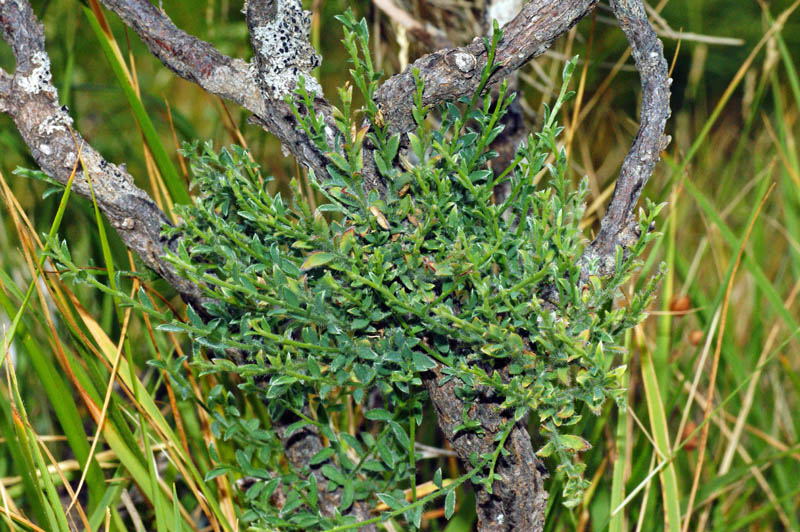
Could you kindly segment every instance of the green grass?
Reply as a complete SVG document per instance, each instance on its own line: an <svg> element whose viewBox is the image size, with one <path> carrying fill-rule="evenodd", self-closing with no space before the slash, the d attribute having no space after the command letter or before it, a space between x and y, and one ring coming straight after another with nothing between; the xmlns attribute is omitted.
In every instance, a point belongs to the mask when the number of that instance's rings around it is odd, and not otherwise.
<svg viewBox="0 0 800 532"><path fill-rule="evenodd" d="M579 430L594 446L582 455L592 484L581 506L569 511L559 503L560 477L553 475L547 529L555 531L761 530L798 529L800 460L800 314L796 298L800 268L800 91L797 11L776 27L773 23L792 2L773 2L769 14L746 2L724 11L718 2L667 1L663 14L673 29L746 38L744 46L733 49L683 42L676 60L670 133L674 139L644 193L657 201L669 201L658 230L663 231L632 291L664 261L669 271L650 317L630 338L628 410L607 407L601 416L586 415ZM47 185L11 173L17 165L34 166L8 117L0 117L0 171L9 188L0 207L0 317L5 341L11 342L0 385L0 530L68 530L72 523L100 530L172 530L234 530L241 494L228 474L204 482L204 475L221 461L234 461L234 450L215 427L203 399L217 383L234 390L237 382L201 376L180 358L191 347L133 309L119 308L108 292L62 279L47 261L37 268L42 245L37 236L54 229L67 240L75 262L113 272L140 270L89 201L72 197L60 212L60 194L41 199ZM299 172L270 136L246 123L247 114L206 94L168 72L106 12L114 40L74 3L52 0L44 12L54 78L81 131L110 161L126 163L133 176L166 205L187 200L171 125L178 140L212 139L217 147L243 136L255 159L270 167L281 190ZM636 129L638 78L629 71L612 72L599 62L616 62L626 48L618 30L597 22L583 97L564 112L567 121L574 176L589 175L591 186L588 233L595 229L608 191ZM212 41L227 54L250 56L240 6L223 2L165 2L165 8L185 30ZM329 95L344 80L343 53L332 17L350 2L321 2L322 30L315 34L326 60L318 72ZM521 84L526 109L537 112L550 98L525 80L557 85L562 62L556 54L539 59L540 69L527 68ZM140 293L142 301L163 311L182 306L166 284L141 272L136 281L122 274L119 288ZM448 525L439 517L444 501L426 507L425 530L456 532L474 529L474 510L468 494L460 490L454 519ZM472 32L468 15L441 11L415 0L411 12L433 22L447 22L455 40ZM375 40L386 71L395 72L401 39L390 23L382 17ZM591 20L578 25L579 39L560 38L553 50L568 56L579 52L585 59ZM452 460L415 457L421 467L441 468L450 479L461 475ZM444 445L434 429L422 426L416 440L431 446ZM238 407L247 416L267 420L263 406L240 400ZM9 49L0 47L0 66L14 68ZM373 8L363 1L352 4L373 23ZM76 488L84 475L84 484L69 515L65 510ZM714 359L718 365L710 404L706 401ZM147 363L184 368L182 378ZM688 524L687 510L695 476L699 479ZM701 472L695 473L702 441L706 442ZM665 41L669 61L677 49L674 41ZM774 183L774 188L756 217L759 202ZM733 276L733 266L742 248L741 265ZM411 55L424 49L411 39ZM688 300L687 312L670 310ZM128 41L136 64L129 64Z"/></svg>

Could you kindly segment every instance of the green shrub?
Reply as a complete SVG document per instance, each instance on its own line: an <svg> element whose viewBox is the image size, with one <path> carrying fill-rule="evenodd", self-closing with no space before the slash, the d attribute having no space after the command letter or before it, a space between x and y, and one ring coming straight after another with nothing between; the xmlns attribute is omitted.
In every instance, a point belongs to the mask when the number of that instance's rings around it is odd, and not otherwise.
<svg viewBox="0 0 800 532"><path fill-rule="evenodd" d="M443 495L448 516L453 512L456 488L466 480L490 486L498 477L493 470L513 424L534 414L545 442L537 454L552 458L566 477L564 499L567 505L577 504L586 485L579 453L591 445L568 428L578 422L585 407L597 414L607 397L624 406L624 392L619 383L625 367L614 364L623 332L642 320L656 280L622 306L614 306L622 285L629 279L647 242L655 236L648 229L659 208L640 216L641 238L631 251L618 251L615 275L604 280L595 275L597 265L579 260L586 240L579 227L587 191L586 179L573 188L567 175L567 157L556 141L561 128L555 124L575 62L564 67L564 86L553 109L545 112L543 129L522 144L512 165L498 176L489 168L492 141L501 131L500 120L511 100L505 82L493 96L486 86L496 67L491 59L500 31L486 44L490 59L475 96L429 110L421 104L422 84L417 80L414 116L417 128L405 138L392 134L373 98L379 77L369 59L366 21L356 22L350 13L342 17L354 81L366 104L354 110L350 85L340 89L341 107L334 111L337 132L330 130L314 112L313 98L301 83L291 104L299 124L329 158L329 180L312 184L328 202L313 210L295 181L289 198L267 193L268 176L237 146L216 153L210 144L188 146L198 199L194 205L176 207L184 223L165 234L181 238L172 262L186 278L201 285L209 299L203 308L188 309L189 321L166 324L162 329L186 331L194 342L194 363L206 373L236 373L242 378L238 391L217 386L207 399L216 438L236 444L235 463L226 463L211 449L220 464L207 478L230 472L255 480L245 494L245 522L277 529L324 529L354 523L349 516L322 517L318 510L318 486L309 471L290 468L276 432L242 416L235 394L246 393L264 403L273 419L290 411L298 420L289 431L313 424L329 443L308 465L321 466L330 488L343 487L342 514L356 501L378 497L391 508L383 517L402 514L418 526L424 503ZM448 484L438 469L432 477L439 491L406 504L402 489L417 482L413 441L427 401L421 376L438 365L444 380L457 379L459 398L471 401L478 387L493 390L509 415L493 453L471 457L471 472ZM387 186L368 191L363 182L365 142L375 147L375 165ZM347 430L348 403L360 406L366 419L353 434ZM64 247L54 246L57 261L77 272ZM494 201L494 188L507 181L511 193L502 203ZM464 409L462 431L483 431ZM246 355L241 364L231 361L231 351ZM426 116L432 112L440 123L434 129ZM283 494L281 506L273 503L277 489ZM144 302L129 301L148 312Z"/></svg>

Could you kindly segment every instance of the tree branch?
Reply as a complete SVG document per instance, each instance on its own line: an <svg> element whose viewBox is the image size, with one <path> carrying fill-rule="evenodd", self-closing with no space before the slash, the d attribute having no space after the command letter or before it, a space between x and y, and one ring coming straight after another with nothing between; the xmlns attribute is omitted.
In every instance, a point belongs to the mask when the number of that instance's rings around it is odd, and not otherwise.
<svg viewBox="0 0 800 532"><path fill-rule="evenodd" d="M662 43L657 37L649 22L641 0L611 0L611 6L630 45L636 67L640 74L642 89L642 100L638 130L632 146L624 160L609 207L601 223L601 228L593 242L586 249L581 260L584 265L596 260L600 276L608 276L614 272L616 247L620 246L624 249L633 245L639 238L639 227L633 212L644 186L652 174L661 153L667 146L672 138L664 134L666 122L671 113L669 106L671 80L668 76L668 71Z"/></svg>
<svg viewBox="0 0 800 532"><path fill-rule="evenodd" d="M101 0L104 5L119 16L123 22L137 33L150 50L162 63L179 76L198 85L208 92L237 103L254 114L252 120L274 134L299 162L314 170L318 176L325 177L327 160L298 127L290 109L281 98L265 97L261 83L255 83L254 69L243 60L226 56L209 43L190 35L177 27L168 16L146 0ZM330 115L330 106L321 97L317 103L317 111L322 112L327 120ZM274 42L263 43L259 42L259 51L256 55L257 63L259 54L275 53L274 49L264 48L265 44L278 44ZM276 69L275 74L284 85L287 81L287 77ZM298 0L273 0L279 4L289 3L299 5ZM271 2L255 0L255 4L265 5L268 14ZM262 14L261 20L267 21Z"/></svg>
<svg viewBox="0 0 800 532"><path fill-rule="evenodd" d="M165 259L165 249L169 243L161 235L162 225L171 223L144 191L135 186L133 178L124 168L108 162L77 133L72 130L72 120L66 107L59 107L57 90L51 82L50 61L46 52L43 26L37 21L29 3L23 0L8 0L0 4L0 22L4 38L12 48L17 63L13 76L3 72L0 78L0 110L10 115L40 168L60 183L66 184L76 164L80 146L82 163L75 177L72 190L84 197L91 199L92 195L88 174L98 206L126 245L138 254L145 264L166 280L184 299L197 305L202 299L201 292L197 286L182 279Z"/></svg>
<svg viewBox="0 0 800 532"><path fill-rule="evenodd" d="M176 27L167 16L146 0L102 0L103 4L115 13L140 36L152 53L176 74L199 85L207 91L235 102L254 113L254 120L276 136L299 161L314 170L319 179L326 178L326 159L296 126L292 113L280 98L263 98L259 91L265 90L262 83L254 84L247 63L224 55L208 43L190 35ZM378 91L377 98L385 118L395 132L410 132L414 126L411 110L414 87L413 68L419 69L425 83L424 104L429 105L454 100L474 93L480 78L479 74L488 58L481 38L476 38L469 46L436 51L419 59L402 73L387 80ZM505 35L497 51L497 61L504 66L495 74L495 83L544 52L557 37L572 27L596 5L597 0L531 0L505 28ZM290 6L300 4L295 0L256 0L248 8L248 24L251 30L269 22L270 13L279 14L281 9L298 13ZM264 55L258 50L275 42L250 35L256 50L256 63L260 72L276 67L267 56L276 51L273 45ZM330 106L319 91L315 109L330 121ZM301 59L313 53L296 43L293 47L301 51Z"/></svg>
<svg viewBox="0 0 800 532"><path fill-rule="evenodd" d="M412 113L413 101L411 97L415 89L413 70L418 70L424 83L423 105L433 105L446 101L456 101L460 97L474 94L480 82L480 74L488 59L486 48L481 37L476 37L471 44L463 47L441 50L418 59L403 72L387 80L378 91L376 97L386 121L394 132L412 131L414 124ZM571 28L596 5L597 0L533 0L526 4L517 16L504 27L504 35L497 48L495 60L501 67L493 76L493 83L497 83L532 59L544 53L556 38Z"/></svg>
<svg viewBox="0 0 800 532"><path fill-rule="evenodd" d="M547 471L535 454L525 420L515 423L506 441L505 448L509 453L499 459L495 471L504 480L495 482L491 494L482 486L474 484L477 502L476 507L478 519L477 530L487 532L539 531L543 529L548 496L542 481L547 477ZM465 466L471 470L469 458L473 454L480 456L493 453L497 446L496 438L509 420L513 418L513 413L503 412L499 408L503 398L487 396L486 390L477 390L479 395L470 406L456 396L455 389L461 384L455 378L439 385L441 367L437 367L430 378L425 378L425 385L436 410L439 426ZM462 412L466 407L470 407L469 418L480 421L483 433L468 431L457 432L455 428L463 423Z"/></svg>
<svg viewBox="0 0 800 532"><path fill-rule="evenodd" d="M178 29L167 16L145 0L101 0L141 37L152 53L176 74L201 86L204 90L235 102L254 113L254 120L274 134L298 159L324 179L327 161L300 129L282 98L292 89L299 73L307 74L316 64L316 55L307 43L304 15L297 0L250 0L247 19L255 52L255 67L220 53L214 46ZM100 208L126 244L185 298L196 305L202 299L200 290L178 276L164 258L168 243L160 235L162 224L170 222L144 192L133 185L133 178L124 170L106 161L73 130L67 109L58 106L56 90L51 82L43 31L26 0L6 0L0 3L0 22L5 39L11 45L18 63L13 75L0 71L0 109L12 116L40 168L62 183L67 182L81 144L85 171L90 176ZM663 133L668 114L669 84L662 46L651 29L640 0L611 0L611 4L629 41L642 80L643 100L639 131L622 168L614 196L596 239L589 245L581 261L598 260L603 274L613 272L613 257L617 245L628 246L635 240L637 227L632 214L640 193L668 140ZM414 127L411 111L414 88L413 69L418 69L425 84L423 103L428 106L475 93L488 56L481 38L466 46L442 50L420 58L408 70L387 80L376 95L386 121L395 132L405 133ZM479 492L482 530L541 530L546 497L534 453L524 426L515 426L508 443L512 453L498 464L498 471L506 481L495 486L495 495ZM558 36L570 29L597 4L597 0L531 0L508 25L495 55L501 67L494 75L494 84L546 50ZM446 436L464 461L473 450L485 450L486 442L477 437L455 435L452 408L461 405L448 385L439 386L435 377L426 382ZM321 443L314 431L303 431L302 441L287 442L287 453L298 468ZM490 430L505 420L489 397L476 403L472 413ZM283 41L270 33L292 18L299 19L298 29L287 30L292 52L283 52ZM330 107L312 81L310 87L317 92L316 110L329 119ZM75 180L74 191L89 198L89 184L83 171Z"/></svg>
<svg viewBox="0 0 800 532"><path fill-rule="evenodd" d="M240 59L228 57L220 52L211 44L195 37L178 28L167 16L154 5L146 0L101 0L104 5L119 16L122 21L139 35L150 51L155 56L167 67L179 76L198 85L209 93L217 95L234 102L258 115L266 113L265 103L261 97L258 86L253 83L248 63Z"/></svg>

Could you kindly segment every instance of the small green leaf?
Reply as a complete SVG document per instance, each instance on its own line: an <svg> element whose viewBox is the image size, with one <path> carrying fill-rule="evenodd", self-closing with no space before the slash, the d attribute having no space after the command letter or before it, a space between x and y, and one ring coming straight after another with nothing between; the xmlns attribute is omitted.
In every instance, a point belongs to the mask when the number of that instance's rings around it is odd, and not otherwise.
<svg viewBox="0 0 800 532"><path fill-rule="evenodd" d="M322 465L321 471L325 477L339 485L343 486L347 483L347 479L342 473L342 472L335 467L329 464Z"/></svg>
<svg viewBox="0 0 800 532"><path fill-rule="evenodd" d="M445 518L449 520L452 517L455 510L455 505L456 499L455 490L453 489L448 492L445 499Z"/></svg>
<svg viewBox="0 0 800 532"><path fill-rule="evenodd" d="M398 151L400 140L399 134L395 134L387 141L386 145L386 149L384 155L387 162L393 161Z"/></svg>
<svg viewBox="0 0 800 532"><path fill-rule="evenodd" d="M345 172L350 173L351 169L350 163L341 155L335 152L326 153L326 155L330 161L334 163L338 168Z"/></svg>
<svg viewBox="0 0 800 532"><path fill-rule="evenodd" d="M229 472L230 468L226 466L220 466L214 468L207 473L204 479L206 483L216 478Z"/></svg>
<svg viewBox="0 0 800 532"><path fill-rule="evenodd" d="M403 428L396 422L390 422L390 427L396 438L401 447L406 449L410 449L411 443L409 436Z"/></svg>
<svg viewBox="0 0 800 532"><path fill-rule="evenodd" d="M318 452L308 461L311 466L317 465L325 461L333 455L334 455L334 451L331 447L327 447L322 449Z"/></svg>
<svg viewBox="0 0 800 532"><path fill-rule="evenodd" d="M347 510L352 505L354 498L354 483L352 479L348 479L344 486L339 510L343 512Z"/></svg>
<svg viewBox="0 0 800 532"><path fill-rule="evenodd" d="M392 414L387 411L383 409L374 409L368 411L364 414L367 419L379 421L388 421L393 418Z"/></svg>
<svg viewBox="0 0 800 532"><path fill-rule="evenodd" d="M393 510L397 510L405 506L405 502L387 493L377 493L378 498Z"/></svg>
<svg viewBox="0 0 800 532"><path fill-rule="evenodd" d="M414 352L412 356L413 361L415 369L420 372L427 371L436 367L438 365L434 360L424 353Z"/></svg>
<svg viewBox="0 0 800 532"><path fill-rule="evenodd" d="M270 383L271 386L279 386L292 384L297 382L297 378L289 375L282 375L278 377L271 380Z"/></svg>

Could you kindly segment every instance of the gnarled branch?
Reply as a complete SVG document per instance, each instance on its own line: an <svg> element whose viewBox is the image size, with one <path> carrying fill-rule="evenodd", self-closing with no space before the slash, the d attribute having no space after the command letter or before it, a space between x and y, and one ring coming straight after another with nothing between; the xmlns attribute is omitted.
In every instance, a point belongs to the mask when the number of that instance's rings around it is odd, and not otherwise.
<svg viewBox="0 0 800 532"><path fill-rule="evenodd" d="M642 190L653 171L662 151L666 148L671 139L664 133L666 122L671 113L669 106L671 80L668 75L667 63L663 53L663 45L656 35L649 22L641 0L611 0L611 5L623 31L628 39L637 69L640 75L643 92L638 130L632 146L624 160L609 207L601 223L601 228L592 243L587 247L581 260L583 264L596 259L600 275L609 275L614 272L616 247L629 248L639 239L639 229L634 211Z"/></svg>
<svg viewBox="0 0 800 532"><path fill-rule="evenodd" d="M414 123L412 113L413 102L410 96L415 90L413 71L418 70L424 83L423 105L433 105L446 101L455 101L460 97L474 94L480 84L480 74L488 59L486 48L481 37L476 37L471 44L463 47L441 50L418 59L403 72L387 80L377 92L377 100L388 123L394 132L405 132L413 129ZM504 35L496 50L495 61L501 66L492 77L496 84L507 76L547 50L555 39L567 31L586 15L596 4L598 0L531 0L513 20L503 27Z"/></svg>
<svg viewBox="0 0 800 532"><path fill-rule="evenodd" d="M115 165L105 159L72 129L72 121L67 108L59 105L57 91L51 80L50 61L46 52L43 27L37 20L29 3L22 0L8 0L0 4L0 22L5 40L11 45L17 64L13 75L3 72L0 78L0 110L10 115L40 168L57 181L65 185L77 163L79 147L81 163L73 184L73 191L87 198L92 198L91 186L100 209L128 247L137 253L144 263L165 279L187 301L197 304L202 300L201 290L196 286L182 279L165 259L165 250L170 244L161 234L162 226L171 223L144 191L135 186L133 178L124 167Z"/></svg>

